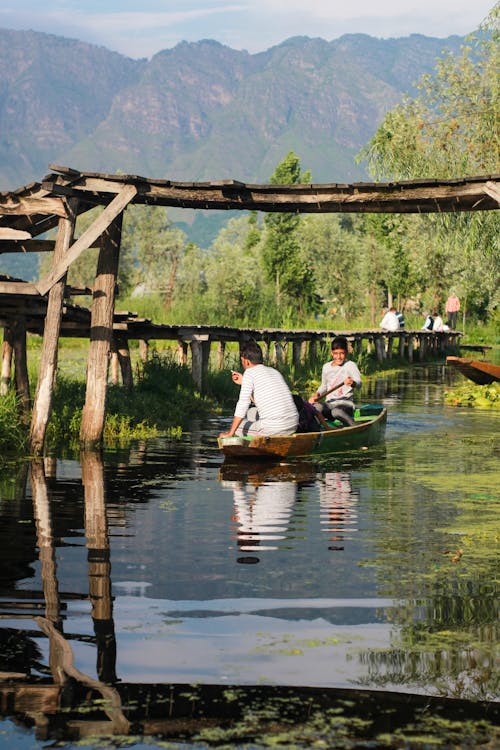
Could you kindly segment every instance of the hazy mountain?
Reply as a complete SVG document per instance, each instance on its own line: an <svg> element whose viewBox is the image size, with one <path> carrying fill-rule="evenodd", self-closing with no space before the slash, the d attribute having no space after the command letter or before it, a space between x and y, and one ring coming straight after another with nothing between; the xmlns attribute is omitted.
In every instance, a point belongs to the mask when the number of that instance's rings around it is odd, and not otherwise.
<svg viewBox="0 0 500 750"><path fill-rule="evenodd" d="M298 36L259 54L236 51L211 40L181 44L157 54L150 60L134 60L100 47L52 35L0 29L0 190L13 189L43 176L52 162L88 171L123 172L180 180L236 179L257 182L267 181L279 161L292 148L317 182L351 181L367 178L362 166L354 164L353 157L373 133L385 113L407 94L422 73L430 71L444 48L457 50L463 40L455 36L445 40L416 35L398 39L377 39L364 35L347 35L331 42Z"/></svg>

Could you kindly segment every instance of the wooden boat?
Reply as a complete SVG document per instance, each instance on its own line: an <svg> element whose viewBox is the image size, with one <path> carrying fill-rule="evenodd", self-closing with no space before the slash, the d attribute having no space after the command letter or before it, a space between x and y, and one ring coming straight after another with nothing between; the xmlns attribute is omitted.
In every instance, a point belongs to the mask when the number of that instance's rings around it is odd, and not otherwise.
<svg viewBox="0 0 500 750"><path fill-rule="evenodd" d="M346 427L333 425L331 429L315 432L297 433L287 436L278 435L274 436L254 436L219 438L218 442L219 448L225 456L236 459L264 457L273 459L296 456L305 456L331 453L346 450L364 448L379 442L383 437L385 430L387 418L387 410L380 405L367 405L356 409L355 417L355 425Z"/></svg>
<svg viewBox="0 0 500 750"><path fill-rule="evenodd" d="M484 385L500 381L500 365L498 365L484 361L467 359L449 355L446 359L446 364L457 368L465 376L477 384Z"/></svg>

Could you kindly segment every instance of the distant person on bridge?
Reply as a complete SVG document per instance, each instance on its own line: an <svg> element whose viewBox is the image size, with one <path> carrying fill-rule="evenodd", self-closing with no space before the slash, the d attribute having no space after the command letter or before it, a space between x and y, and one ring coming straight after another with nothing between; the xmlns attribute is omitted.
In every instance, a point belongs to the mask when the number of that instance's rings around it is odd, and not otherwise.
<svg viewBox="0 0 500 750"><path fill-rule="evenodd" d="M220 433L219 437L231 437L235 435L292 435L296 431L299 417L291 392L283 377L276 369L264 365L261 347L255 342L251 341L242 346L240 357L244 373L232 371L232 381L241 386L240 394L229 431Z"/></svg>
<svg viewBox="0 0 500 750"><path fill-rule="evenodd" d="M338 419L343 425L350 426L354 424L354 413L353 390L361 386L361 375L357 366L353 361L347 360L348 344L346 337L338 336L333 339L331 351L332 355L332 361L328 362L323 366L321 383L318 389L309 399L309 403L313 403L315 407L327 420ZM327 397L324 405L319 402L323 397Z"/></svg>
<svg viewBox="0 0 500 750"><path fill-rule="evenodd" d="M396 308L392 306L387 311L382 319L380 323L380 327L383 331L390 332L395 332L400 330L400 322L398 317L396 313Z"/></svg>
<svg viewBox="0 0 500 750"><path fill-rule="evenodd" d="M446 302L445 309L447 316L447 324L451 330L456 330L457 319L460 308L460 300L456 295L454 291L452 291Z"/></svg>

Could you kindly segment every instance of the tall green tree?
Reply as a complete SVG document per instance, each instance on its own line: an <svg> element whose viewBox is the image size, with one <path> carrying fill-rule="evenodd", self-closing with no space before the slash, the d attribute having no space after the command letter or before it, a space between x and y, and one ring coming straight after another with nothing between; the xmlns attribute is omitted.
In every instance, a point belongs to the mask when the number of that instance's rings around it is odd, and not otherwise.
<svg viewBox="0 0 500 750"><path fill-rule="evenodd" d="M470 36L459 55L447 54L438 62L434 74L424 75L419 83L420 95L413 99L407 98L387 115L360 157L367 158L370 170L376 179L452 178L500 172L500 3L496 3L486 20L477 33ZM422 283L435 289L435 297L439 300L445 296L447 287L455 286L469 308L473 305L480 316L499 307L500 219L498 211L475 212L468 214L430 216L425 218L425 235L433 240L421 248L423 254L431 253L422 266L430 271Z"/></svg>
<svg viewBox="0 0 500 750"><path fill-rule="evenodd" d="M136 285L141 283L148 292L159 292L163 293L166 309L170 307L175 287L177 273L183 250L186 243L186 236L184 232L172 224L164 207L141 206L135 205L126 212L122 242L122 247L133 259L135 267L134 281Z"/></svg>
<svg viewBox="0 0 500 750"><path fill-rule="evenodd" d="M268 280L275 285L275 299L277 307L284 311L291 307L298 309L300 315L319 310L319 300L316 290L313 271L307 261L307 257L302 251L298 237L298 231L301 221L299 213L267 213L264 218L265 234L262 249L262 263ZM312 181L309 172L302 173L299 158L291 151L278 165L270 178L271 184L298 184Z"/></svg>

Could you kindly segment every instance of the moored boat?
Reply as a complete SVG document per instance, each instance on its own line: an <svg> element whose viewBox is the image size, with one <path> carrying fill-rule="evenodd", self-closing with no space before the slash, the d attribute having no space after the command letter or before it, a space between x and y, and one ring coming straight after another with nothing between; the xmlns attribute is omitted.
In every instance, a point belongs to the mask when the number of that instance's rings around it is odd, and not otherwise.
<svg viewBox="0 0 500 750"><path fill-rule="evenodd" d="M477 384L484 385L500 381L500 366L492 363L480 360L472 360L449 355L446 359L446 364L455 367L465 376Z"/></svg>
<svg viewBox="0 0 500 750"><path fill-rule="evenodd" d="M226 457L247 459L261 457L278 458L324 454L345 450L364 448L379 442L384 436L387 418L387 411L382 405L367 405L356 409L354 425L345 427L341 426L315 432L296 433L291 435L229 437L218 439L219 448Z"/></svg>

